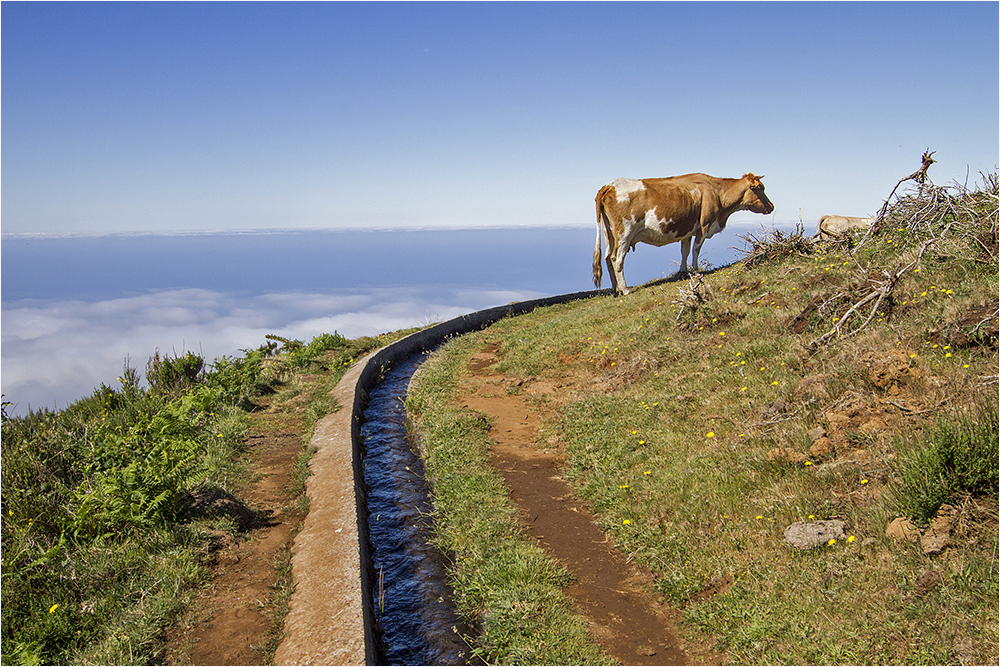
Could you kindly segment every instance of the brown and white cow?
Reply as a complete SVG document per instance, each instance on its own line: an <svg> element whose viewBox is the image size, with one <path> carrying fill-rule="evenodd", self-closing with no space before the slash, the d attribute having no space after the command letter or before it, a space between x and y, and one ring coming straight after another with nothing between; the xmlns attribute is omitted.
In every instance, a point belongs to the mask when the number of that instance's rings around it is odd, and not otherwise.
<svg viewBox="0 0 1000 667"><path fill-rule="evenodd" d="M866 231L874 225L875 218L841 216L833 215L824 215L819 220L817 228L817 233L813 238L821 241L839 239L846 237L851 231Z"/></svg>
<svg viewBox="0 0 1000 667"><path fill-rule="evenodd" d="M593 261L594 286L600 287L602 278L601 255L602 230L606 248L604 254L613 288L619 294L629 294L623 272L625 255L640 242L658 246L680 241L682 257L680 272L687 273L687 257L693 242L692 269L698 271L698 257L704 241L723 230L730 216L737 211L745 210L768 215L775 209L767 197L760 177L748 172L740 179L718 178L699 173L668 178L634 179L618 178L600 189L596 198L597 222L597 238Z"/></svg>

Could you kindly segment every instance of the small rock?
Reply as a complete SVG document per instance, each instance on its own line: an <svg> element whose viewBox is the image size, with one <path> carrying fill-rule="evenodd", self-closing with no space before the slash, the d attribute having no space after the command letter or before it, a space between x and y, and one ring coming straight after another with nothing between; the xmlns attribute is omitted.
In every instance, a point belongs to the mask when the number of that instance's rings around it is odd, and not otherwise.
<svg viewBox="0 0 1000 667"><path fill-rule="evenodd" d="M816 458L823 458L829 455L835 451L833 440L824 436L817 439L809 451L811 455Z"/></svg>
<svg viewBox="0 0 1000 667"><path fill-rule="evenodd" d="M955 519L954 515L955 511L951 505L942 505L935 517L931 521L929 527L919 539L925 555L938 553L951 544L951 532Z"/></svg>
<svg viewBox="0 0 1000 667"><path fill-rule="evenodd" d="M803 522L795 522L784 531L784 539L795 548L806 550L827 544L832 539L837 540L846 538L845 528L846 524L842 521L836 520L827 520L825 521Z"/></svg>
<svg viewBox="0 0 1000 667"><path fill-rule="evenodd" d="M789 448L779 448L770 449L765 456L768 461L785 462L800 465L805 463L808 459L805 455Z"/></svg>
<svg viewBox="0 0 1000 667"><path fill-rule="evenodd" d="M920 532L908 518L901 517L892 521L886 528L886 536L900 542L905 542L916 543L921 539Z"/></svg>
<svg viewBox="0 0 1000 667"><path fill-rule="evenodd" d="M885 423L880 417L875 417L870 419L861 425L860 429L863 434L873 434L884 431L888 428Z"/></svg>
<svg viewBox="0 0 1000 667"><path fill-rule="evenodd" d="M869 455L867 450L861 449L856 449L849 452L849 457L859 464L867 464L869 461Z"/></svg>
<svg viewBox="0 0 1000 667"><path fill-rule="evenodd" d="M813 375L802 379L797 383L793 389L794 396L799 400L825 400L830 397L825 385L827 380L826 376L820 375Z"/></svg>
<svg viewBox="0 0 1000 667"><path fill-rule="evenodd" d="M919 598L923 597L937 588L942 584L942 576L936 572L932 570L922 573L915 585L913 597Z"/></svg>
<svg viewBox="0 0 1000 667"><path fill-rule="evenodd" d="M817 426L806 433L814 443L825 437L827 432L822 426Z"/></svg>

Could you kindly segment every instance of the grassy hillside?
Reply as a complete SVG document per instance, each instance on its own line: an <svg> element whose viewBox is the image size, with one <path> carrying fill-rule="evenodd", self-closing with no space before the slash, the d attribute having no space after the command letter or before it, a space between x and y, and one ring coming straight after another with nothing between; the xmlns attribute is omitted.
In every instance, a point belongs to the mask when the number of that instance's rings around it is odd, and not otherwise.
<svg viewBox="0 0 1000 667"><path fill-rule="evenodd" d="M651 282L624 298L603 297L539 310L448 343L424 367L409 409L427 449L442 547L455 556L453 575L463 609L483 627L481 653L493 662L599 663L603 660L558 590L571 576L526 540L514 509L488 465L489 423L480 414L457 406L458 386L471 356L487 345L499 348L496 372L512 393L538 382L563 388L524 396L545 418L538 442L557 445L565 455L566 475L621 551L643 561L655 575L651 585L684 614L681 632L694 656L706 644L735 663L995 663L998 655L997 182L994 174L975 190L926 186L898 197L872 235L816 245L799 232L748 235L745 261L688 279ZM783 536L790 525L842 521L843 533L809 550L793 547Z"/></svg>
<svg viewBox="0 0 1000 667"><path fill-rule="evenodd" d="M214 550L241 534L240 517L252 512L241 499L253 476L247 450L248 416L262 395L278 392L283 404L293 405L306 431L299 469L305 472L311 423L340 407L332 403L328 393L356 358L393 340L393 335L348 340L336 334L321 334L308 344L269 336L270 341L238 358L223 357L209 364L192 352L172 359L155 353L147 365L143 386L137 369L126 367L116 389L103 385L88 397L59 412L37 411L25 417L9 418L4 410L2 422L2 664L153 664L163 660L164 628L169 627L209 577ZM321 378L304 391L294 379L305 372ZM268 639L254 636L253 644Z"/></svg>
<svg viewBox="0 0 1000 667"><path fill-rule="evenodd" d="M895 200L884 224L868 238L814 246L799 234L749 236L746 261L687 280L656 281L623 298L602 297L540 310L451 341L426 364L408 408L426 446L441 547L454 557L453 575L461 604L483 631L473 645L489 661L513 663L599 663L607 661L562 591L572 576L524 537L518 514L488 462L490 421L453 405L469 358L489 342L502 358L496 366L513 394L541 379L562 390L524 396L546 419L539 441L557 444L566 457L566 474L616 545L652 569L656 591L685 615L681 631L694 658L702 645L721 651L734 663L992 663L997 659L997 181L993 175L977 191L928 187ZM197 502L207 497L239 498L248 476L244 438L254 401L304 372L323 376L297 405L313 420L337 408L326 395L352 361L398 334L348 341L334 333L305 344L275 338L254 351L206 364L197 354L150 359L144 387L135 368L65 410L2 419L2 663L133 664L162 660L162 634L206 577L209 553L222 534L237 530L232 517ZM844 521L844 536L807 551L794 548L783 539L787 526L821 520ZM906 516L913 543L885 535Z"/></svg>

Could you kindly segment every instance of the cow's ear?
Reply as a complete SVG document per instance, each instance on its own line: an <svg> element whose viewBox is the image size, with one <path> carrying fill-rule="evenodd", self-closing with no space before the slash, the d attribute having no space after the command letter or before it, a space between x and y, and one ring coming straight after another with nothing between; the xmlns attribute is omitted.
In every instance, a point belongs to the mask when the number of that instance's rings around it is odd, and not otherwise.
<svg viewBox="0 0 1000 667"><path fill-rule="evenodd" d="M761 180L764 176L757 176L751 172L749 172L744 175L744 179L748 181L752 187L756 187L761 186Z"/></svg>

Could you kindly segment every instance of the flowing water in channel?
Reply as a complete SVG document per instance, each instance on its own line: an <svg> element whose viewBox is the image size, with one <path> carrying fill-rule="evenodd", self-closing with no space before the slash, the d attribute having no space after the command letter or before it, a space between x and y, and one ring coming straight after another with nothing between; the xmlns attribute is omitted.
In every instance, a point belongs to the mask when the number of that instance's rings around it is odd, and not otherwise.
<svg viewBox="0 0 1000 667"><path fill-rule="evenodd" d="M431 507L420 458L411 449L407 434L403 404L410 378L426 357L420 354L398 363L370 393L361 430L364 452L363 459L373 571L372 597L380 643L379 661L391 665L429 664L466 664L472 659L471 652L462 637L470 634L454 610L446 580L445 560L438 550L428 542L431 537Z"/></svg>

